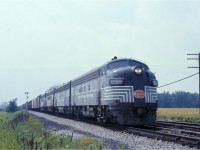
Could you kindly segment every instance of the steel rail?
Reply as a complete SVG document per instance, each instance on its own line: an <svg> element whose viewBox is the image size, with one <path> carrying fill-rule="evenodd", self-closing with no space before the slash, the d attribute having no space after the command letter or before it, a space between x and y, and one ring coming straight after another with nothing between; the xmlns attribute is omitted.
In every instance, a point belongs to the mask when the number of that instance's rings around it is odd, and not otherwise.
<svg viewBox="0 0 200 150"><path fill-rule="evenodd" d="M179 123L173 122L169 122L165 121L167 122L161 121L163 122L157 121L155 125L157 126L161 126L161 127L165 126L166 127L167 126L168 127L181 129L185 129L189 130L196 131L200 132L200 126L188 123L184 124L186 123Z"/></svg>
<svg viewBox="0 0 200 150"><path fill-rule="evenodd" d="M186 125L199 126L200 128L200 123L186 122L181 122L169 121L165 121L157 120L156 123L166 123L179 124Z"/></svg>
<svg viewBox="0 0 200 150"><path fill-rule="evenodd" d="M168 133L169 132L177 134L182 134L198 137L200 137L200 132L187 130L182 129L178 130L175 128L169 128L157 126L148 126L150 125L144 127L148 127L148 128L153 130L156 131L162 131Z"/></svg>
<svg viewBox="0 0 200 150"><path fill-rule="evenodd" d="M157 139L163 140L170 141L177 143L179 143L183 145L188 145L192 147L195 147L200 148L200 138L196 137L184 136L186 135L173 134L165 133L160 131L156 131L145 129L138 128L134 127L129 127L125 130L127 130L127 132L138 135L147 137Z"/></svg>

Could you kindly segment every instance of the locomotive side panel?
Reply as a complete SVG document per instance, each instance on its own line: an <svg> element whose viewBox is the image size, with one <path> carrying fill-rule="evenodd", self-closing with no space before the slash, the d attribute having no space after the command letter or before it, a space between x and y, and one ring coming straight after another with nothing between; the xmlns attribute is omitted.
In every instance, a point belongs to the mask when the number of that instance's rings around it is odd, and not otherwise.
<svg viewBox="0 0 200 150"><path fill-rule="evenodd" d="M52 107L53 105L53 94L52 94L46 97L46 107Z"/></svg>
<svg viewBox="0 0 200 150"><path fill-rule="evenodd" d="M56 90L54 97L54 106L62 107L67 106L69 106L70 96L69 91L70 93L70 83L68 83L63 85L57 89Z"/></svg>
<svg viewBox="0 0 200 150"><path fill-rule="evenodd" d="M65 91L64 104L64 106L69 106L70 97L69 92L70 92L69 89Z"/></svg>
<svg viewBox="0 0 200 150"><path fill-rule="evenodd" d="M67 92L63 91L62 92L56 93L57 97L56 102L56 106L61 107L59 106L64 106L65 105L64 101L65 97L65 93Z"/></svg>
<svg viewBox="0 0 200 150"><path fill-rule="evenodd" d="M98 85L99 69L97 68L79 77L74 80L72 80L71 85L72 96L71 99L71 105L74 106L92 106L97 105L98 101L97 94Z"/></svg>
<svg viewBox="0 0 200 150"><path fill-rule="evenodd" d="M37 104L37 98L36 98L32 100L32 109L36 109L38 107Z"/></svg>
<svg viewBox="0 0 200 150"><path fill-rule="evenodd" d="M87 82L74 86L72 89L72 106L89 106L96 105L98 104L97 93L98 82L96 81L99 79L94 79L90 81L87 81Z"/></svg>
<svg viewBox="0 0 200 150"><path fill-rule="evenodd" d="M40 110L43 111L44 111L45 103L45 95L41 95L40 100Z"/></svg>

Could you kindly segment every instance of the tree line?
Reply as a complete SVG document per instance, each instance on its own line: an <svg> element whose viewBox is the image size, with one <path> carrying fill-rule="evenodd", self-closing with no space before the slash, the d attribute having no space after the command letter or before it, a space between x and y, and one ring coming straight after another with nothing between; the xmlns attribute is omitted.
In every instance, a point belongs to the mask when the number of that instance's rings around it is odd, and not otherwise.
<svg viewBox="0 0 200 150"><path fill-rule="evenodd" d="M158 96L158 107L161 108L199 108L199 98L197 93L193 93L181 91L177 91L172 93L167 92L159 93Z"/></svg>
<svg viewBox="0 0 200 150"><path fill-rule="evenodd" d="M6 103L0 105L0 111L6 111L12 113L12 112L16 112L18 109L17 102L17 98L14 99L9 101L7 105Z"/></svg>

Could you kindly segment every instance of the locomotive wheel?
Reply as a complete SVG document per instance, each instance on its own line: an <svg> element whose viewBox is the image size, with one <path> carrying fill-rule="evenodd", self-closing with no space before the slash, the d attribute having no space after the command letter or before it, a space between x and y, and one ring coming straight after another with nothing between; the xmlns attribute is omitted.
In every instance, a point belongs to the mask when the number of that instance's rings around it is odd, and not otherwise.
<svg viewBox="0 0 200 150"><path fill-rule="evenodd" d="M77 119L82 118L82 116L83 116L81 112L81 108L77 108L75 111L75 115Z"/></svg>

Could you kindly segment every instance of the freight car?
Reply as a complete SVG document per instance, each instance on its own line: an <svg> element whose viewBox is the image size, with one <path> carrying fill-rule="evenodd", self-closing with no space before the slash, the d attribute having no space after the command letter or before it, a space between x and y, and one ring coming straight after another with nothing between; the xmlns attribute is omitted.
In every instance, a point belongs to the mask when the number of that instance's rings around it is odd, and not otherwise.
<svg viewBox="0 0 200 150"><path fill-rule="evenodd" d="M43 94L39 96L31 101L32 106L28 105L30 109L42 111L46 112L59 113L76 117L89 117L96 118L100 122L109 122L118 123L122 125L150 125L154 124L156 119L157 103L157 90L158 82L154 74L149 69L147 65L139 61L132 59L122 58L124 59L118 59L115 56L113 59L105 64L90 71L60 86L51 88Z"/></svg>

